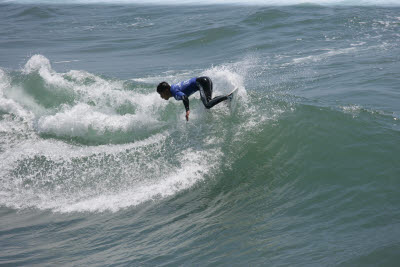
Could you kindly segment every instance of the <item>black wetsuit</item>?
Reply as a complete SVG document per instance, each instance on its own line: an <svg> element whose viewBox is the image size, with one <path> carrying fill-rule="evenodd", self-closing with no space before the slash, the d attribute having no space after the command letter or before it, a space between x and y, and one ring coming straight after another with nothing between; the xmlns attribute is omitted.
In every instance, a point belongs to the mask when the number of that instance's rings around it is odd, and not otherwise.
<svg viewBox="0 0 400 267"><path fill-rule="evenodd" d="M217 96L213 98L212 97L213 88L213 84L210 78L208 77L200 77L196 79L196 82L199 88L201 99L205 107L208 109L212 108L212 107L229 98L226 96Z"/></svg>
<svg viewBox="0 0 400 267"><path fill-rule="evenodd" d="M229 97L225 96L218 96L212 99L213 85L211 79L205 76L203 77L194 78L175 84L171 85L171 89L170 90L173 97L177 100L182 100L184 104L186 111L190 110L189 109L189 101L188 97L196 91L200 91L200 96L203 103L206 108L209 109L222 101L226 100Z"/></svg>

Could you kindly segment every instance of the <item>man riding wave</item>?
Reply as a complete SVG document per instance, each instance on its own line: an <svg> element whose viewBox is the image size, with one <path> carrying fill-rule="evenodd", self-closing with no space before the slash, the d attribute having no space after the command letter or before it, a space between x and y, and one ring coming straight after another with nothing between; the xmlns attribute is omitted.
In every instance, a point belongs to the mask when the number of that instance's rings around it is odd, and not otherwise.
<svg viewBox="0 0 400 267"><path fill-rule="evenodd" d="M163 99L167 100L171 97L173 97L177 100L182 100L186 110L186 119L188 122L190 113L189 102L188 97L197 91L200 91L200 96L205 108L209 109L221 102L230 98L231 94L230 95L218 96L212 98L213 87L213 83L209 77L204 76L202 77L195 77L185 81L170 85L166 82L161 82L157 87L157 91Z"/></svg>

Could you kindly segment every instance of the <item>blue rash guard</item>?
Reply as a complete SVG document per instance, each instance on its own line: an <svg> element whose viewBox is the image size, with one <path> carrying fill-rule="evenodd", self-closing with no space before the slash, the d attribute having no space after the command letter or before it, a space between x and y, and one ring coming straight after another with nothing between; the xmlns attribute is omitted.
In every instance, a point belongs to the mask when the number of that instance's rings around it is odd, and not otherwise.
<svg viewBox="0 0 400 267"><path fill-rule="evenodd" d="M184 95L185 96L189 97L191 95L195 92L199 90L199 88L197 85L196 81L196 77L194 77L194 78L171 85L171 89L170 90L172 94L173 97L177 100L183 100Z"/></svg>
<svg viewBox="0 0 400 267"><path fill-rule="evenodd" d="M196 81L196 77L195 77L188 80L180 82L181 83L172 84L170 90L173 97L177 100L183 100L183 102L185 106L186 111L190 110L189 109L189 102L188 97L194 93L195 92L199 90L199 86L198 86Z"/></svg>

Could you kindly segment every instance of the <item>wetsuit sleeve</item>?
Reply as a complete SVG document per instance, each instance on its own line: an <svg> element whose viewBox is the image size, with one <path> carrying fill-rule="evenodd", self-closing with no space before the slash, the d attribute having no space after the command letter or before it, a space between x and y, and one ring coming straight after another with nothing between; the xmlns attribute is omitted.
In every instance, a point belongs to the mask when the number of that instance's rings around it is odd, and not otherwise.
<svg viewBox="0 0 400 267"><path fill-rule="evenodd" d="M183 99L183 103L185 107L186 111L189 111L189 100L187 96L185 96L187 95L183 96L182 101Z"/></svg>
<svg viewBox="0 0 400 267"><path fill-rule="evenodd" d="M183 92L177 91L179 92L176 92L175 96L174 96L176 100L182 100L186 110L187 112L189 109L189 100L187 94L186 96Z"/></svg>
<svg viewBox="0 0 400 267"><path fill-rule="evenodd" d="M186 95L182 92L179 91L175 92L174 98L177 100L183 100L183 99Z"/></svg>

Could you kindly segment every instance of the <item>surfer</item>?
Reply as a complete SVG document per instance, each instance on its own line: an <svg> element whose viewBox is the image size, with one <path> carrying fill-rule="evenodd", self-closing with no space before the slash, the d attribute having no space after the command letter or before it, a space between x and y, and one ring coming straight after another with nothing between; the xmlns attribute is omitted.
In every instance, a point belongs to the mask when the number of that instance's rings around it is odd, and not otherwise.
<svg viewBox="0 0 400 267"><path fill-rule="evenodd" d="M167 100L171 97L173 97L177 100L182 100L186 110L186 119L188 122L190 112L189 105L189 101L188 97L197 91L200 91L200 96L203 103L206 108L209 109L221 102L231 97L231 94L212 98L213 84L209 77L203 76L205 77L195 77L185 81L170 85L166 82L161 82L157 87L157 91L163 99Z"/></svg>

